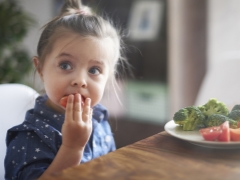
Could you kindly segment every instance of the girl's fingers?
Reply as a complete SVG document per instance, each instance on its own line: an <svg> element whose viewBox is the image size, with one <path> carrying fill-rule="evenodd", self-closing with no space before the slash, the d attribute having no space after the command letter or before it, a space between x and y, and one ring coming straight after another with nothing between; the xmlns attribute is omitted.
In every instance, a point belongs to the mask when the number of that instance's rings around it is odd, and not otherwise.
<svg viewBox="0 0 240 180"><path fill-rule="evenodd" d="M75 121L80 121L81 119L81 115L82 109L81 105L82 99L80 95L81 94L75 94L74 97L74 104L73 119Z"/></svg>
<svg viewBox="0 0 240 180"><path fill-rule="evenodd" d="M91 99L89 98L88 97L85 101L83 110L82 115L83 121L86 122L90 119L91 119Z"/></svg>
<svg viewBox="0 0 240 180"><path fill-rule="evenodd" d="M69 95L68 97L66 109L65 118L66 116L65 120L70 121L73 119L72 112L73 114L73 105L74 99L73 95Z"/></svg>

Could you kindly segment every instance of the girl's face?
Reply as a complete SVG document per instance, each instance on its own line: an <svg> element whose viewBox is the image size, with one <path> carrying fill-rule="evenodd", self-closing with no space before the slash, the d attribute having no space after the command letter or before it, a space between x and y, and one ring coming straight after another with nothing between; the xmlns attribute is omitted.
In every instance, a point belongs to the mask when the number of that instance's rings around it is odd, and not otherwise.
<svg viewBox="0 0 240 180"><path fill-rule="evenodd" d="M110 68L110 62L113 57L113 50L110 44L111 44L110 39L84 38L74 33L69 33L64 36L57 39L53 45L52 51L46 56L44 63L43 68L38 71L40 76L42 80L47 94L49 98L47 102L48 106L57 111L63 113L64 109L61 107L60 102L61 98L68 95L73 94L79 93L82 97L83 103L86 98L91 98L91 106L96 105L101 99L109 76ZM35 65L39 64L38 63L38 59L34 59Z"/></svg>

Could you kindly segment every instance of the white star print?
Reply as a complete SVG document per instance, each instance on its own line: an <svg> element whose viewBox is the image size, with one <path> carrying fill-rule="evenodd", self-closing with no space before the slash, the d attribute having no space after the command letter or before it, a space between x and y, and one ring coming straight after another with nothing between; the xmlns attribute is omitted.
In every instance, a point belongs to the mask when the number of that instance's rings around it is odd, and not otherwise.
<svg viewBox="0 0 240 180"><path fill-rule="evenodd" d="M35 157L34 155L33 159L37 159L36 155Z"/></svg>
<svg viewBox="0 0 240 180"><path fill-rule="evenodd" d="M55 118L58 116L55 114L52 116Z"/></svg>
<svg viewBox="0 0 240 180"><path fill-rule="evenodd" d="M22 145L22 149L25 149L24 145L23 147Z"/></svg>
<svg viewBox="0 0 240 180"><path fill-rule="evenodd" d="M40 119L36 119L36 122L40 121L38 120Z"/></svg>
<svg viewBox="0 0 240 180"><path fill-rule="evenodd" d="M38 152L41 150L38 148L36 148L35 151Z"/></svg>
<svg viewBox="0 0 240 180"><path fill-rule="evenodd" d="M41 114L43 114L43 111L40 111Z"/></svg>
<svg viewBox="0 0 240 180"><path fill-rule="evenodd" d="M25 165L28 163L26 162L22 163Z"/></svg>
<svg viewBox="0 0 240 180"><path fill-rule="evenodd" d="M15 146L13 146L12 149L15 149Z"/></svg>
<svg viewBox="0 0 240 180"><path fill-rule="evenodd" d="M48 138L48 136L46 135L43 136L46 138Z"/></svg>
<svg viewBox="0 0 240 180"><path fill-rule="evenodd" d="M108 136L108 134L105 138L105 142L110 142L111 140L111 136Z"/></svg>
<svg viewBox="0 0 240 180"><path fill-rule="evenodd" d="M104 115L102 114L98 117L102 120L104 117Z"/></svg>
<svg viewBox="0 0 240 180"><path fill-rule="evenodd" d="M46 126L45 124L45 127L49 127L48 123Z"/></svg>
<svg viewBox="0 0 240 180"><path fill-rule="evenodd" d="M25 124L22 126L27 127L27 125Z"/></svg>

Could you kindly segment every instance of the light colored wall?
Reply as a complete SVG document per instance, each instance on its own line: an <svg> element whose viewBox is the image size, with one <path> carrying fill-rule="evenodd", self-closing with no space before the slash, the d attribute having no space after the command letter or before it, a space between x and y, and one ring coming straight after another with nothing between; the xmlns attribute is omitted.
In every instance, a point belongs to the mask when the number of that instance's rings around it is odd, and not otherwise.
<svg viewBox="0 0 240 180"><path fill-rule="evenodd" d="M170 95L170 118L180 108L190 105L194 105L200 89L207 76L205 78L205 72L211 72L216 63L220 63L220 61L226 61L240 59L240 1L238 0L168 0L168 17L169 43L168 41L169 60L168 68ZM205 22L206 29L202 28ZM199 103L201 99L197 99ZM203 17L205 13L206 18ZM222 73L225 72L223 68ZM204 44L204 38L206 42Z"/></svg>
<svg viewBox="0 0 240 180"><path fill-rule="evenodd" d="M215 63L220 60L225 60L238 58L240 60L240 0L208 0L208 57L208 67L210 68Z"/></svg>
<svg viewBox="0 0 240 180"><path fill-rule="evenodd" d="M36 21L36 25L30 29L29 33L28 34L24 40L23 44L24 44L31 54L31 56L36 55L36 49L39 38L41 32L40 28L46 23L53 17L53 0L21 0L21 4L26 12L28 12Z"/></svg>
<svg viewBox="0 0 240 180"><path fill-rule="evenodd" d="M50 20L52 19L54 13L53 12L53 0L22 0L18 2L22 5L23 9L35 19L36 23L33 27L30 28L28 33L24 40L23 41L23 45L29 52L31 57L37 55L37 50L36 50L38 42L41 32L41 27ZM24 80L25 82L39 91L43 89L42 84L40 80L37 75L35 77L34 74L34 67L32 71Z"/></svg>
<svg viewBox="0 0 240 180"><path fill-rule="evenodd" d="M183 107L189 106L193 105L204 75L206 66L206 14L207 8L205 0L168 0L168 73L169 95L169 119L171 119L176 111Z"/></svg>

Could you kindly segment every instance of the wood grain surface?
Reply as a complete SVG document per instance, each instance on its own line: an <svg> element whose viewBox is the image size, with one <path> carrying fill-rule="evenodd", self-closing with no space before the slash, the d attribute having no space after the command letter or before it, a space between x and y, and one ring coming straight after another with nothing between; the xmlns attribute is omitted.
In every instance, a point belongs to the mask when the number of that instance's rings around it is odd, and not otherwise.
<svg viewBox="0 0 240 180"><path fill-rule="evenodd" d="M93 160L89 162L75 167L69 168L58 174L47 178L47 180L79 180L83 179L96 180L102 179L107 180L118 180L122 179L125 180L129 179L136 180L152 180L159 179L166 180L171 179L178 180L182 179L187 180L240 180L240 149L223 150L219 149L203 148L175 138L169 135L165 132L162 132L155 135L135 143L119 149L106 155Z"/></svg>

